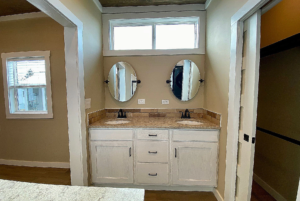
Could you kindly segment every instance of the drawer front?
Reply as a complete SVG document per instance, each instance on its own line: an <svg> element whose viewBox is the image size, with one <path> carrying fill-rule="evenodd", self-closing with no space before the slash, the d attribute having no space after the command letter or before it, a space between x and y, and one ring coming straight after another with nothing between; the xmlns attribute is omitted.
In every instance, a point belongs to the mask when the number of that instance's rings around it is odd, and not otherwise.
<svg viewBox="0 0 300 201"><path fill-rule="evenodd" d="M169 169L168 164L158 164L152 163L154 164L148 163L137 163L136 168L136 183L141 184L168 184L168 175Z"/></svg>
<svg viewBox="0 0 300 201"><path fill-rule="evenodd" d="M154 140L167 140L169 139L168 134L168 130L137 130L137 139Z"/></svg>
<svg viewBox="0 0 300 201"><path fill-rule="evenodd" d="M92 141L97 140L133 140L133 130L96 130L90 129L90 138Z"/></svg>
<svg viewBox="0 0 300 201"><path fill-rule="evenodd" d="M169 145L168 141L158 141L160 142L154 141L137 141L136 146L136 153L137 161L140 162L157 162L161 163L168 162L168 150L169 148L168 143Z"/></svg>
<svg viewBox="0 0 300 201"><path fill-rule="evenodd" d="M207 130L199 131L186 131L174 130L173 133L172 138L173 136L173 141L192 141L211 142L218 142L219 135L219 131L218 130L206 131Z"/></svg>

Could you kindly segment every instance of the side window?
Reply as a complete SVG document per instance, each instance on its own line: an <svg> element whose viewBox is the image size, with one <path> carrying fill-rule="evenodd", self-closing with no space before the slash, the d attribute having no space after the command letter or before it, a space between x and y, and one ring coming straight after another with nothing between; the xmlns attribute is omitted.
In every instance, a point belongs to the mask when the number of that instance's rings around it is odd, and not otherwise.
<svg viewBox="0 0 300 201"><path fill-rule="evenodd" d="M6 118L53 118L52 106L50 72L50 51L38 51L36 52L2 53L3 74L6 112Z"/></svg>

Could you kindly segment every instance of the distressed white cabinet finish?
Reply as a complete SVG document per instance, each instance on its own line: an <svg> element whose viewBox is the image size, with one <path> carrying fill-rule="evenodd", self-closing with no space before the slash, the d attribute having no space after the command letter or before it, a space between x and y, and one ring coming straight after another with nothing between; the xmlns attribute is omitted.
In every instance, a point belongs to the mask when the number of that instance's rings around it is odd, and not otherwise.
<svg viewBox="0 0 300 201"><path fill-rule="evenodd" d="M90 142L92 170L92 182L96 184L124 184L123 187L136 187L143 186L147 189L171 190L201 190L201 186L206 191L214 188L217 184L218 150L219 130L186 130L180 129L176 130L160 129L112 129L108 130L102 129L90 129Z"/></svg>
<svg viewBox="0 0 300 201"><path fill-rule="evenodd" d="M136 144L136 160L137 162L160 163L168 163L169 159L168 155L169 151L168 141L162 141L164 142L156 141L137 141Z"/></svg>
<svg viewBox="0 0 300 201"><path fill-rule="evenodd" d="M169 180L169 166L168 164L156 163L138 163L136 166L135 174L136 176L136 183L139 184L143 184L154 185L152 184L159 185L164 185L168 184Z"/></svg>
<svg viewBox="0 0 300 201"><path fill-rule="evenodd" d="M133 166L132 145L132 141L92 141L90 147L91 145L91 151L92 173L92 181L96 183L133 183Z"/></svg>
<svg viewBox="0 0 300 201"><path fill-rule="evenodd" d="M138 130L136 131L137 139L142 140L168 140L169 138L169 131L167 130L158 130L147 129L143 130Z"/></svg>
<svg viewBox="0 0 300 201"><path fill-rule="evenodd" d="M212 186L216 186L217 177L216 173L217 165L217 143L197 142L173 142L172 144L173 156L171 160L172 162L172 183L178 185L186 185L193 186L197 185Z"/></svg>

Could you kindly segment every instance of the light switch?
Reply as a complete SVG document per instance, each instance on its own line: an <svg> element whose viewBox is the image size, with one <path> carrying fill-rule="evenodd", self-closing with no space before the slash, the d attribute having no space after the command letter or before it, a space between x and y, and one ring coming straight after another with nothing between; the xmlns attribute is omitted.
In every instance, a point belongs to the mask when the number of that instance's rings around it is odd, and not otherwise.
<svg viewBox="0 0 300 201"><path fill-rule="evenodd" d="M169 104L169 100L162 100L162 104Z"/></svg>
<svg viewBox="0 0 300 201"><path fill-rule="evenodd" d="M138 99L138 104L145 104L145 99Z"/></svg>
<svg viewBox="0 0 300 201"><path fill-rule="evenodd" d="M85 99L85 109L90 109L91 107L91 98L87 98L89 99Z"/></svg>

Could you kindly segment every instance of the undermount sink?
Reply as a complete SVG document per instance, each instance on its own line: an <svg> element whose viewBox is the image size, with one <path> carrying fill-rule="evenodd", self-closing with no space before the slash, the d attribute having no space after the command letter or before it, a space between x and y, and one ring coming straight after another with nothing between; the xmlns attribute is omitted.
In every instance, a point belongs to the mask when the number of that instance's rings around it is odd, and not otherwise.
<svg viewBox="0 0 300 201"><path fill-rule="evenodd" d="M199 125L203 124L203 123L195 121L177 121L177 123L187 125Z"/></svg>
<svg viewBox="0 0 300 201"><path fill-rule="evenodd" d="M104 123L107 124L115 124L113 125L120 124L126 124L130 122L131 121L121 120L117 120L119 121L113 120L112 121L108 121Z"/></svg>

